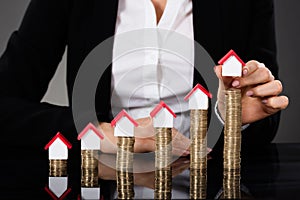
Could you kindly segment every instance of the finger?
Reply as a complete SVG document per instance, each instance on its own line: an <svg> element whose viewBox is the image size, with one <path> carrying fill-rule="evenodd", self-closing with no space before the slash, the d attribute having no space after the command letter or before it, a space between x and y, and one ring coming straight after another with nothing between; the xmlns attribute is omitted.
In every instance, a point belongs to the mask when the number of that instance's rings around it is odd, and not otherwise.
<svg viewBox="0 0 300 200"><path fill-rule="evenodd" d="M134 152L139 153L150 152L154 152L155 150L155 140L153 139L146 139L148 140L136 138L136 141L134 145Z"/></svg>
<svg viewBox="0 0 300 200"><path fill-rule="evenodd" d="M222 67L223 66L219 65L214 67L214 71L216 75L218 78L218 79L222 79Z"/></svg>
<svg viewBox="0 0 300 200"><path fill-rule="evenodd" d="M172 162L171 166L174 167L178 167L182 165L183 164L189 164L190 163L190 159L186 157L180 157L177 159L173 162Z"/></svg>
<svg viewBox="0 0 300 200"><path fill-rule="evenodd" d="M181 148L172 147L172 154L178 156L186 156L190 155L190 152Z"/></svg>
<svg viewBox="0 0 300 200"><path fill-rule="evenodd" d="M232 82L232 86L238 88L239 88L256 85L265 83L274 80L274 77L268 68L264 67L260 67L252 73L245 77L237 78Z"/></svg>
<svg viewBox="0 0 300 200"><path fill-rule="evenodd" d="M253 73L255 71L261 66L264 66L264 64L254 60L250 60L252 61L247 62L245 66L243 68L243 76L248 76L248 75Z"/></svg>
<svg viewBox="0 0 300 200"><path fill-rule="evenodd" d="M274 111L275 112L269 114L272 114L276 112L276 111L286 109L289 103L289 100L287 96L274 96L276 97L271 97L263 100L262 102L268 107L269 111L270 112Z"/></svg>
<svg viewBox="0 0 300 200"><path fill-rule="evenodd" d="M262 85L257 86L246 92L246 96L264 97L271 96L275 96L279 95L282 91L283 87L282 88L282 84L279 80L276 80L269 82Z"/></svg>
<svg viewBox="0 0 300 200"><path fill-rule="evenodd" d="M188 163L182 163L182 164L176 167L173 167L172 165L172 177L175 177L180 174L184 171L189 168L190 164Z"/></svg>
<svg viewBox="0 0 300 200"><path fill-rule="evenodd" d="M207 148L207 153L208 155L211 151L212 153L212 149L208 147Z"/></svg>
<svg viewBox="0 0 300 200"><path fill-rule="evenodd" d="M144 118L136 119L136 121L138 124L138 126L143 127L152 126L153 125L153 121L151 117L146 117Z"/></svg>
<svg viewBox="0 0 300 200"><path fill-rule="evenodd" d="M222 74L222 66L220 65L216 66L214 68L215 73L219 80L219 83L223 85L221 86L224 87L226 89L230 87L231 87L231 83L233 79L232 77L223 77ZM219 86L220 88L220 85Z"/></svg>
<svg viewBox="0 0 300 200"><path fill-rule="evenodd" d="M184 156L189 155L190 151L189 153L190 139L186 137L181 133L179 132L174 128L172 130L172 137L173 153L177 155L182 155Z"/></svg>
<svg viewBox="0 0 300 200"><path fill-rule="evenodd" d="M148 117L144 118L141 118L136 120L138 124L138 126L134 128L135 136L135 137L142 138L146 138L151 137L155 135L154 127L153 126L153 122L152 118Z"/></svg>

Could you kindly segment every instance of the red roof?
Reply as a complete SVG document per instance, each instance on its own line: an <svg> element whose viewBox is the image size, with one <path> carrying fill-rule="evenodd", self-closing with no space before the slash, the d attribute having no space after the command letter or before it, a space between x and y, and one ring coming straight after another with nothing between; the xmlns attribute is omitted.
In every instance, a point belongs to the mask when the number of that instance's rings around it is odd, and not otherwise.
<svg viewBox="0 0 300 200"><path fill-rule="evenodd" d="M246 65L240 57L232 50L230 50L218 63L221 65L223 65L226 61L227 60L232 56L235 56L237 59L242 65L243 66L245 66Z"/></svg>
<svg viewBox="0 0 300 200"><path fill-rule="evenodd" d="M138 126L138 124L127 112L123 109L111 122L111 126L116 126L116 124L122 117L126 117L131 121L134 126Z"/></svg>
<svg viewBox="0 0 300 200"><path fill-rule="evenodd" d="M199 89L210 98L212 98L212 94L205 89L202 85L198 84L188 93L188 95L183 99L186 101L188 100L197 89Z"/></svg>
<svg viewBox="0 0 300 200"><path fill-rule="evenodd" d="M53 200L61 200L65 199L67 195L71 192L71 188L69 188L59 197L57 197L46 185L45 188L44 188L47 193L51 196Z"/></svg>
<svg viewBox="0 0 300 200"><path fill-rule="evenodd" d="M176 117L176 115L162 100L154 109L150 114L151 117L153 118L162 108L166 108L173 116L175 119Z"/></svg>
<svg viewBox="0 0 300 200"><path fill-rule="evenodd" d="M89 123L78 136L77 139L79 140L90 130L92 130L100 139L104 139L104 137L102 133L91 123Z"/></svg>
<svg viewBox="0 0 300 200"><path fill-rule="evenodd" d="M49 141L49 143L43 148L46 150L51 146L54 141L59 138L70 150L72 147L71 143L59 132Z"/></svg>

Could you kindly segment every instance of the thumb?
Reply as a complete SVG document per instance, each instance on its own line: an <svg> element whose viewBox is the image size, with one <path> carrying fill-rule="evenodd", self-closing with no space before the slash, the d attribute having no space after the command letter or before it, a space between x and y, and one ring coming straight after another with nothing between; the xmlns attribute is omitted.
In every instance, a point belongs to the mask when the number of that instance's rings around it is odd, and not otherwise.
<svg viewBox="0 0 300 200"><path fill-rule="evenodd" d="M214 67L214 71L216 75L219 80L222 80L222 67L223 66L219 65Z"/></svg>
<svg viewBox="0 0 300 200"><path fill-rule="evenodd" d="M219 65L214 67L214 71L219 80L219 85L219 89L221 89L220 87L224 87L222 89L227 89L231 87L232 82L234 78L232 77L223 77L222 74L222 65Z"/></svg>

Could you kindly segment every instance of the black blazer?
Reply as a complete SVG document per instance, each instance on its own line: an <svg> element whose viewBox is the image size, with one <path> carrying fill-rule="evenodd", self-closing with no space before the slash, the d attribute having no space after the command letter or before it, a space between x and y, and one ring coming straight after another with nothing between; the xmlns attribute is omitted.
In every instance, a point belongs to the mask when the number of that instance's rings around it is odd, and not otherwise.
<svg viewBox="0 0 300 200"><path fill-rule="evenodd" d="M67 84L69 100L72 103L72 89L77 72L84 59L93 48L106 39L114 34L117 11L118 0L32 0L28 8L19 30L14 32L11 36L6 49L0 60L0 124L2 135L1 144L11 144L9 149L21 148L30 146L40 151L56 132L60 131L75 145L80 142L76 140L77 132L74 126L71 108L52 105L40 102L46 91L49 83L55 72L64 52L67 46ZM278 73L276 58L276 51L274 27L274 13L272 0L213 0L207 1L193 0L194 31L195 39L208 51L215 62L225 55L230 49L234 49L244 60L255 59L265 63L276 77ZM243 134L244 144L271 142L278 128L279 116L278 114L255 123L245 130ZM99 92L96 96L98 118L102 121L110 121L112 116L110 114L110 85L111 71L107 70L106 74L101 79L99 86ZM195 74L194 83L204 83L200 75Z"/></svg>

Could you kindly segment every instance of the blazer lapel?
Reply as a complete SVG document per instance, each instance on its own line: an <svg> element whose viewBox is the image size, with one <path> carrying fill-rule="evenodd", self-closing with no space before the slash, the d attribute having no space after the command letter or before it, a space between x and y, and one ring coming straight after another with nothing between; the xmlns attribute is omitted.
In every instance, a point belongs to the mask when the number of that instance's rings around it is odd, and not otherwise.
<svg viewBox="0 0 300 200"><path fill-rule="evenodd" d="M193 0L193 13L194 33L194 37L197 42L202 45L211 56L216 63L222 56L223 48L224 47L223 40L224 37L222 23L223 25L222 17L222 13L221 4L223 0L213 0L207 1L197 0Z"/></svg>
<svg viewBox="0 0 300 200"><path fill-rule="evenodd" d="M89 23L87 29L89 36L88 41L89 39L89 47L94 47L106 39L113 36L115 32L115 26L118 8L118 0L110 0L106 1L98 0L94 0L93 3L92 13L90 15Z"/></svg>

